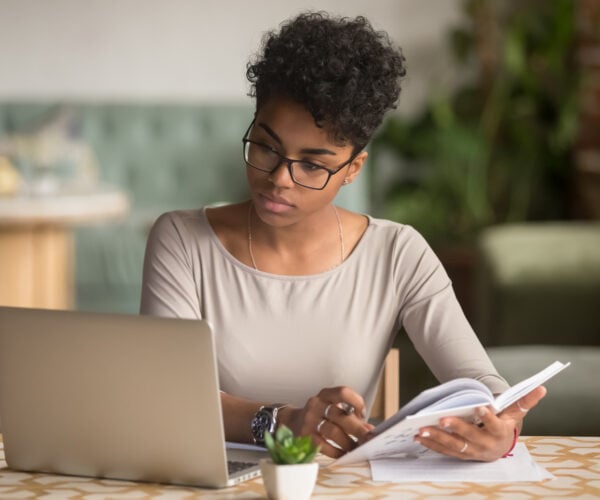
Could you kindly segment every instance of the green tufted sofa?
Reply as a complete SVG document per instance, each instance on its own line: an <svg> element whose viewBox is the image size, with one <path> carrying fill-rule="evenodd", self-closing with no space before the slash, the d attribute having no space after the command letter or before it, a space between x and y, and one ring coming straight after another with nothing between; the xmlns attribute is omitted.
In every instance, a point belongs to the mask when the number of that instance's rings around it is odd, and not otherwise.
<svg viewBox="0 0 600 500"><path fill-rule="evenodd" d="M600 435L600 223L596 221L562 222L535 222L502 225L489 228L482 233L479 242L480 259L478 332L496 366L510 383L515 383L555 360L572 361L572 366L548 383L549 397L525 420L524 433L533 434Z"/></svg>
<svg viewBox="0 0 600 500"><path fill-rule="evenodd" d="M480 265L478 334L488 346L540 343L562 345L600 345L600 222L548 222L509 224L492 227L483 232L479 240Z"/></svg>
<svg viewBox="0 0 600 500"><path fill-rule="evenodd" d="M187 103L177 104L156 103L12 102L0 104L0 135L22 133L51 120L59 113L67 110L72 117L68 132L91 146L97 155L101 181L124 188L131 195L132 210L126 219L118 223L79 227L76 231L76 293L77 309L84 310L123 312L138 312L141 285L143 254L148 230L157 216L168 210L192 208L214 203L242 200L247 195L241 138L252 118L252 105ZM368 171L358 181L342 190L337 201L340 205L362 212L368 211Z"/></svg>
<svg viewBox="0 0 600 500"><path fill-rule="evenodd" d="M600 222L557 221L553 222L533 222L492 226L482 232L477 242L478 255L477 316L474 327L498 371L513 385L556 360L573 363L568 369L547 383L548 395L525 421L523 431L525 435L600 435ZM437 382L404 336L400 336L396 344L400 348L402 373L400 384L401 403L419 392Z"/></svg>

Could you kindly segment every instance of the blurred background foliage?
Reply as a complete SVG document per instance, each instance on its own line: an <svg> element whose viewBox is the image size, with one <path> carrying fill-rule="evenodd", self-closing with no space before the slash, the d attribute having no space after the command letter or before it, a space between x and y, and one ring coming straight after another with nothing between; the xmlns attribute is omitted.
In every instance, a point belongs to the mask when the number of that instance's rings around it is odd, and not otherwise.
<svg viewBox="0 0 600 500"><path fill-rule="evenodd" d="M379 206L374 207L379 215L413 225L435 245L471 242L481 229L491 224L528 220L560 219L566 217L572 151L577 134L579 76L575 59L575 2L568 0L507 0L502 2L487 0L469 0L464 3L464 23L448 34L449 52L464 79L452 91L434 95L420 114L409 119L395 114L387 120L374 141L372 152L379 185L374 187ZM384 157L394 167L383 173L380 166Z"/></svg>

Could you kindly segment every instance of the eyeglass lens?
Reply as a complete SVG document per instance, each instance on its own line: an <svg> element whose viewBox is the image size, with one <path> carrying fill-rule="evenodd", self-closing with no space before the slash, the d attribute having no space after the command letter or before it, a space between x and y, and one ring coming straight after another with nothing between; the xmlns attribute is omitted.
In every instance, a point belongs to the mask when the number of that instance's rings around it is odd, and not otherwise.
<svg viewBox="0 0 600 500"><path fill-rule="evenodd" d="M286 159L270 148L263 145L251 142L245 142L244 152L245 160L250 166L266 172L270 172L281 164L282 160L287 162L293 181L303 186L320 189L326 185L330 175L326 169L308 162L292 160L292 161Z"/></svg>

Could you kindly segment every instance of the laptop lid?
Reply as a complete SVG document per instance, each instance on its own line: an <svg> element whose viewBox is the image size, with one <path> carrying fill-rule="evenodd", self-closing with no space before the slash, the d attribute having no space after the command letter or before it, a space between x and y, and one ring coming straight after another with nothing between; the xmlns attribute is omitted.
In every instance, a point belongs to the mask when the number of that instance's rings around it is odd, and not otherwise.
<svg viewBox="0 0 600 500"><path fill-rule="evenodd" d="M7 464L13 469L200 486L219 487L232 484L228 477L214 342L209 324L205 321L161 318L156 317L59 311L0 307L0 422Z"/></svg>

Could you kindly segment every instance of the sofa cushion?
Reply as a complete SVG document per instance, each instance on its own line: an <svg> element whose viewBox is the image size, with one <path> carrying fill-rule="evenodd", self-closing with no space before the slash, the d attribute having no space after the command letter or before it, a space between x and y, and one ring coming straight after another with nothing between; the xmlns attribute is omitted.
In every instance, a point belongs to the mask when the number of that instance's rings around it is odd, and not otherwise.
<svg viewBox="0 0 600 500"><path fill-rule="evenodd" d="M557 223L529 223L491 227L482 233L479 243L481 256L480 297L481 308L479 312L477 330L485 345L543 344L581 344L600 345L600 222Z"/></svg>

